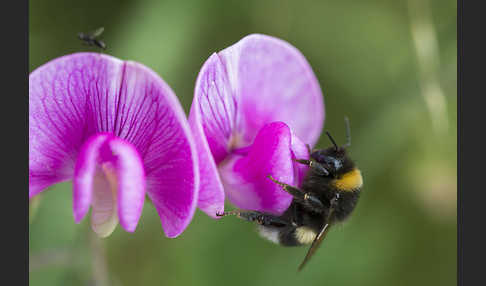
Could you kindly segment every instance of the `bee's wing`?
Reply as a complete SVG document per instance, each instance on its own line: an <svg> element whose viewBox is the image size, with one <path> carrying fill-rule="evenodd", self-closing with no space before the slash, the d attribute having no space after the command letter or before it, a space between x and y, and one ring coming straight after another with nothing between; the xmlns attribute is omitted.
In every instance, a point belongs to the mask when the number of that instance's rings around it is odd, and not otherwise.
<svg viewBox="0 0 486 286"><path fill-rule="evenodd" d="M95 30L91 33L92 37L96 37L100 36L103 32L104 31L104 27L101 27Z"/></svg>
<svg viewBox="0 0 486 286"><path fill-rule="evenodd" d="M297 271L301 271L305 265L316 251L321 244L326 235L330 228L330 224L326 223L322 228L319 233L314 240L305 257L303 261L300 265Z"/></svg>

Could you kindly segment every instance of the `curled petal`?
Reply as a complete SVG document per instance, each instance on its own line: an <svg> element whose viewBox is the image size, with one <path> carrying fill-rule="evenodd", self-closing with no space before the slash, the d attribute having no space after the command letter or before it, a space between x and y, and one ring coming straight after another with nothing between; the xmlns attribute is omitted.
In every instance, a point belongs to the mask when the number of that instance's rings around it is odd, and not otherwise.
<svg viewBox="0 0 486 286"><path fill-rule="evenodd" d="M205 135L200 129L200 125L192 123L196 120L193 113L189 119L191 125L197 148L201 152L198 152L198 158L199 162L205 162L199 165L200 183L200 188L197 206L208 215L216 219L216 213L220 213L224 211L224 199L225 199L223 186L219 177L218 170L213 158L211 156L210 150L205 139Z"/></svg>
<svg viewBox="0 0 486 286"><path fill-rule="evenodd" d="M238 155L232 155L224 162L220 166L221 177L230 201L240 208L281 214L288 208L292 200L292 196L283 190L282 187L271 181L268 177L270 175L278 181L292 185L295 185L294 169L292 160L291 141L291 133L289 127L285 124L281 122L275 122L264 126L258 134L254 142L246 156Z"/></svg>
<svg viewBox="0 0 486 286"><path fill-rule="evenodd" d="M75 222L78 223L82 220L89 210L92 200L93 187L98 166L100 149L103 144L112 136L107 133L101 133L90 137L82 147L77 160L74 172L73 183L73 211Z"/></svg>
<svg viewBox="0 0 486 286"><path fill-rule="evenodd" d="M234 103L236 102L231 96L230 91L226 90L229 86L224 69L217 55L213 54L205 63L198 77L195 92L196 95L193 101L189 117L189 121L196 143L200 165L200 186L198 204L199 208L211 217L216 218L216 213L224 211L224 190L218 172L216 164L225 158L228 154L229 144L234 126L236 112Z"/></svg>
<svg viewBox="0 0 486 286"><path fill-rule="evenodd" d="M107 154L115 160L108 165L105 163L105 173L108 177L111 173L112 178L116 178L117 188L117 194L118 218L122 227L129 232L134 232L142 212L145 196L145 178L143 162L135 148L129 143L118 138L114 138L107 142L105 152L111 152Z"/></svg>
<svg viewBox="0 0 486 286"><path fill-rule="evenodd" d="M90 204L93 208L92 215L92 226L94 231L103 237L109 235L115 228L119 220L123 228L128 231L133 232L141 215L145 196L145 177L143 163L137 151L131 144L108 133L102 133L91 136L82 147L76 164L73 181L73 212L77 223L87 214Z"/></svg>

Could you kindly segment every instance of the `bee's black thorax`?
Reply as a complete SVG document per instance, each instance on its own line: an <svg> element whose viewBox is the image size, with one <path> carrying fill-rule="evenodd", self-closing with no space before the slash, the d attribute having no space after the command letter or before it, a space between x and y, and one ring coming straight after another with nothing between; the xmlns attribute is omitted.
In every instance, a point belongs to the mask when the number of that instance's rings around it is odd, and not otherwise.
<svg viewBox="0 0 486 286"><path fill-rule="evenodd" d="M342 221L351 213L355 206L359 197L362 183L361 173L352 160L347 156L346 151L342 148L336 149L332 147L327 149L318 150L312 153L311 157L320 163L325 165L331 171L329 176L323 176L311 170L307 174L302 184L301 188L304 192L308 192L317 196L326 207L327 211L329 209L331 200L339 193L339 199L335 207L334 216L337 221ZM326 212L323 217L327 216Z"/></svg>

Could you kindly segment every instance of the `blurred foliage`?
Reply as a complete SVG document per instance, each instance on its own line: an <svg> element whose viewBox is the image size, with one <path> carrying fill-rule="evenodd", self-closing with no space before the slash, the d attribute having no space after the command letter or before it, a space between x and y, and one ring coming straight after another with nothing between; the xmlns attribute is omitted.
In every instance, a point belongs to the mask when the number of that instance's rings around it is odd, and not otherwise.
<svg viewBox="0 0 486 286"><path fill-rule="evenodd" d="M29 239L30 285L93 285L98 262L105 260L111 285L408 285L456 285L456 274L457 112L456 2L451 0L423 1L430 7L411 5L410 1L369 0L353 1L229 1L217 0L195 1L123 0L93 1L30 0L29 45L30 71L52 59L70 53L95 49L81 45L75 34L105 26L103 37L108 46L107 53L122 59L138 61L152 68L173 88L187 113L191 104L195 79L202 64L210 55L234 43L247 34L258 32L282 38L301 50L312 66L324 92L326 109L325 129L331 131L339 143L344 141L344 115L350 116L353 139L352 154L363 171L365 183L361 200L351 219L331 232L321 248L301 274L295 271L308 249L279 247L258 237L254 225L232 218L216 221L198 211L186 231L175 240L164 237L155 208L145 204L142 218L134 234L124 232L119 225L112 236L93 245L88 218L78 225L73 220L70 182L57 185L42 194L42 200L33 202ZM445 108L434 115L434 106L427 103L426 86L432 79L437 81ZM417 35L426 35L423 45L437 58L433 64L421 62L413 35L412 21L417 21ZM443 128L437 129L432 118L441 118ZM430 23L428 33L421 33L421 23ZM328 139L323 135L318 146L329 146ZM436 41L436 48L427 46L428 40ZM416 14L423 18L412 18Z"/></svg>

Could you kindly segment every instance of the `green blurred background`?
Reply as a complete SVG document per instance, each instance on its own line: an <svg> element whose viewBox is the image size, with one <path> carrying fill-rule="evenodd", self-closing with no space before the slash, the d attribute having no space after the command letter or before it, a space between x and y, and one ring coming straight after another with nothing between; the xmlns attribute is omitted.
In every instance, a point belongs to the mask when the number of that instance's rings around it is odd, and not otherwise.
<svg viewBox="0 0 486 286"><path fill-rule="evenodd" d="M187 230L177 239L169 239L164 236L155 209L146 203L136 233L127 233L119 226L108 239L94 239L87 219L77 226L72 215L71 185L66 183L55 186L30 202L30 227L29 242L30 285L309 285L456 285L456 183L457 87L456 0L421 0L399 1L382 0L340 1L219 1L215 0L197 1L122 0L96 1L30 0L29 63L30 71L56 57L79 51L96 50L82 45L76 37L78 32L106 27L102 38L108 45L107 53L122 59L138 61L152 68L174 89L187 113L192 100L195 80L201 66L211 53L221 50L250 33L262 33L282 38L297 47L308 59L321 85L325 97L326 113L325 129L331 131L339 142L344 142L344 115L350 116L353 139L352 154L364 174L364 188L360 203L348 222L334 229L303 272L295 273L308 248L283 248L261 239L251 224L232 218L215 221L198 210ZM329 146L328 139L323 135L318 146Z"/></svg>

